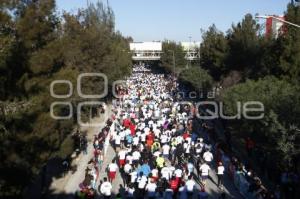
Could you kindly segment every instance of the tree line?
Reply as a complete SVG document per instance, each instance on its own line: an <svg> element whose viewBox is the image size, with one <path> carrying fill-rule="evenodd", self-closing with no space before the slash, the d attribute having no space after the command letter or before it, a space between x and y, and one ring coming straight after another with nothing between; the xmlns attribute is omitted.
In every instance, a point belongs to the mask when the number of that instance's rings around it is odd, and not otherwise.
<svg viewBox="0 0 300 199"><path fill-rule="evenodd" d="M265 35L263 30L265 27L258 24L254 16L250 14L246 14L240 23L234 24L227 32L223 32L217 29L215 25L210 26L202 35L202 42L200 48L200 60L188 69L181 70L178 79L198 90L201 89L207 90L217 87L221 88L220 96L215 100L224 102L224 111L226 115L236 115L237 111L237 107L236 102L261 101L264 105L264 118L259 120L250 120L243 118L239 120L230 120L226 121L226 127L225 131L231 131L230 137L231 141L237 143L236 147L242 147L245 139L249 137L256 143L255 147L257 156L255 160L257 165L260 165L264 171L269 174L269 178L277 182L279 181L280 172L286 170L299 170L300 154L300 59L300 29L296 27L285 24L278 35ZM300 24L300 7L292 4L288 4L285 14L285 20L296 24ZM170 69L172 63L170 53L165 53L167 57L163 58L163 65ZM178 45L172 49L180 48L178 43Z"/></svg>
<svg viewBox="0 0 300 199"><path fill-rule="evenodd" d="M57 157L64 158L71 154L74 150L71 135L74 125L78 122L75 113L70 120L55 120L50 117L50 106L53 101L61 101L52 97L49 92L51 83L55 80L69 80L75 89L71 97L65 100L71 102L75 110L78 103L84 100L79 97L76 91L76 79L79 74L90 72L103 73L107 75L110 88L114 80L121 79L131 73L131 58L128 52L130 38L126 38L115 30L114 14L111 8L101 2L91 4L85 9L81 9L75 14L65 12L59 14L56 7L55 0L1 0L0 5L0 112L0 155L1 159L0 170L0 197L20 197L24 189L37 175L44 164L51 158ZM87 78L82 81L82 89L85 94L101 93L104 86L103 81L98 78ZM66 95L69 91L68 85L58 83L55 87L55 94ZM69 115L69 110L65 107L57 106L54 111L56 115Z"/></svg>

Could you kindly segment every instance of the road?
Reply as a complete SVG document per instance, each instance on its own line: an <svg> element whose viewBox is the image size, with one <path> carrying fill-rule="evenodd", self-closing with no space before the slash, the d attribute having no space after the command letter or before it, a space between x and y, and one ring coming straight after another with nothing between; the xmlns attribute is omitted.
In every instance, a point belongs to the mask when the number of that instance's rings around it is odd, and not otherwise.
<svg viewBox="0 0 300 199"><path fill-rule="evenodd" d="M88 155L80 155L75 161L78 166L78 170L73 174L67 174L64 178L58 179L54 179L50 189L55 193L60 193L73 194L79 189L78 185L83 181L85 174L85 170L87 167L89 161L93 156L93 146L92 144L93 136L98 133L102 126L96 128L90 127L85 127L80 130L87 130L89 143L88 144ZM207 182L206 187L206 191L209 195L209 198L219 198L220 194L224 191L228 198L234 198L238 199L243 197L239 193L235 187L233 183L229 178L229 177L225 175L224 182L224 190L221 190L217 185L217 177L214 168L210 173L210 178ZM105 169L115 156L115 152L110 143L107 147L107 150L102 168L100 172L99 178L97 184L98 187L100 180L107 176ZM113 185L113 192L116 196L117 193L123 193L123 182L122 178L118 172L115 180L112 185ZM197 188L195 192L198 192L200 188L198 181L197 183ZM111 106L108 111L108 115L111 116ZM92 122L98 122L99 118L95 118ZM112 127L112 131L114 130ZM197 194L193 194L196 196Z"/></svg>

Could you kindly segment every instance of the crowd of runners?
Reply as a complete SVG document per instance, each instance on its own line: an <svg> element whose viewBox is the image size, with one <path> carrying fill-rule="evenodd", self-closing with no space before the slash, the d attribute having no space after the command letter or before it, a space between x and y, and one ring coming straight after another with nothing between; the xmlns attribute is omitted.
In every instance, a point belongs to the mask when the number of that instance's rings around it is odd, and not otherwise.
<svg viewBox="0 0 300 199"><path fill-rule="evenodd" d="M113 104L113 116L99 134L95 136L94 144L94 157L88 166L85 179L80 185L81 191L85 197L94 198L96 191L104 198L126 198L131 199L147 198L151 199L162 198L175 198L179 199L192 198L210 198L207 192L207 181L213 181L212 175L217 176L216 182L212 182L219 188L217 198L229 198L223 184L225 172L232 177L236 173L245 171L245 167L235 158L218 155L218 145L209 137L215 137L210 133L211 127L209 121L199 121L195 115L196 109L188 103L183 103L178 94L178 84L173 77L160 74L153 73L143 66L135 66L133 74L126 80L126 84L117 86L117 92L120 98ZM253 172L245 172L250 184L246 190L257 198L268 199L281 197L267 192L260 180ZM102 168L104 158L104 143L113 123L115 129L109 133L110 143L115 151L115 156L106 168ZM113 183L119 173L123 181L123 191L114 192ZM99 172L107 172L107 177L99 179ZM112 154L105 154L107 157ZM99 186L96 184L100 181Z"/></svg>
<svg viewBox="0 0 300 199"><path fill-rule="evenodd" d="M145 73L145 69L143 66L135 67L135 72L128 80L122 96L121 105L121 113L116 122L117 129L112 133L111 142L116 152L116 156L107 167L108 177L104 178L99 188L100 193L106 198L110 198L112 194L112 183L115 179L117 172L120 172L123 180L126 193L121 197L132 198L196 198L207 198L208 196L205 187L206 182L209 178L210 171L213 166L216 169L218 178L217 186L222 190L222 182L225 169L221 162L213 163L212 145L201 137L194 130L194 111L190 105L180 105L176 98L177 83L170 78L166 77L162 74ZM225 197L225 193L220 196Z"/></svg>

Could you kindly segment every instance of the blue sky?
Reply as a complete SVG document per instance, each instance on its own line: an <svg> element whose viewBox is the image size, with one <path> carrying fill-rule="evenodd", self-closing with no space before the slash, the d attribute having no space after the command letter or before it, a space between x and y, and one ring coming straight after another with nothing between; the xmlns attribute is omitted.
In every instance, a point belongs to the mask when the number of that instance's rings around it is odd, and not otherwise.
<svg viewBox="0 0 300 199"><path fill-rule="evenodd" d="M116 19L116 29L120 31L125 36L132 36L135 41L148 41L168 39L178 41L188 41L190 35L193 41L197 41L201 39L200 28L207 29L211 24L216 24L217 28L223 31L227 31L231 26L232 23L236 23L240 21L246 13L250 13L254 15L257 13L262 14L273 14L282 15L286 9L289 0L206 0L109 0L110 5L114 11ZM74 12L79 8L86 7L86 0L57 0L57 6L59 11L64 10ZM96 2L99 0L88 0L91 2ZM261 24L265 21L260 20Z"/></svg>

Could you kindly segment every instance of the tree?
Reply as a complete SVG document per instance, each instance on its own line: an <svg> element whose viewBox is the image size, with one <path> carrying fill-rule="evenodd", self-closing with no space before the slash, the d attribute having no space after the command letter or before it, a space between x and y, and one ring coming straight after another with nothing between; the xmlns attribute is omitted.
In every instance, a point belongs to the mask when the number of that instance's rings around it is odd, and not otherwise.
<svg viewBox="0 0 300 199"><path fill-rule="evenodd" d="M228 42L223 33L217 30L216 26L214 25L213 25L209 27L208 31L205 32L202 37L202 41L200 49L200 65L205 69L209 71L209 72L216 81L220 81L221 75L227 72L225 63L228 55Z"/></svg>
<svg viewBox="0 0 300 199"><path fill-rule="evenodd" d="M257 58L258 62L257 64L253 66L252 71L250 74L249 78L257 79L262 78L266 76L271 75L275 76L279 78L282 74L283 72L281 68L280 67L280 58L283 48L283 44L281 40L274 37L270 35L270 36L266 37L264 36L260 37L259 44L260 52Z"/></svg>
<svg viewBox="0 0 300 199"><path fill-rule="evenodd" d="M0 100L6 100L11 98L20 97L20 91L16 83L23 73L25 69L24 64L22 64L23 60L23 54L21 45L16 36L16 32L15 23L13 19L12 15L9 14L13 2L7 1L3 1L0 5L0 80ZM14 92L14 96L10 95Z"/></svg>
<svg viewBox="0 0 300 199"><path fill-rule="evenodd" d="M29 52L33 51L42 47L52 40L57 36L55 33L59 24L59 20L55 13L56 5L54 0L37 0L35 1L27 1L21 2L21 5L19 9L18 16L18 20L16 21L17 35L22 41Z"/></svg>
<svg viewBox="0 0 300 199"><path fill-rule="evenodd" d="M262 150L269 151L276 155L277 153L278 166L284 167L285 163L289 163L290 167L292 163L292 160L295 156L300 154L298 140L300 133L295 129L299 129L300 123L300 100L299 87L291 84L284 80L280 80L274 77L267 77L257 81L249 80L245 82L234 86L225 91L222 96L222 101L224 102L225 106L224 110L226 115L235 115L237 112L237 102L241 102L241 104L251 101L260 101L264 106L264 117L259 120L250 120L246 118L242 118L241 120L237 120L235 124L235 129L239 129L240 135L238 136L245 137L250 136L254 138L258 146Z"/></svg>
<svg viewBox="0 0 300 199"><path fill-rule="evenodd" d="M174 72L173 52L174 52L175 64L175 71L177 74L181 70L186 66L185 54L182 46L179 44L173 41L164 41L162 44L162 48L163 52L161 56L161 65L167 70L165 71Z"/></svg>
<svg viewBox="0 0 300 199"><path fill-rule="evenodd" d="M249 77L251 78L250 73L251 75L253 71L253 67L257 64L257 58L259 54L259 37L258 35L259 25L257 25L255 20L251 14L247 14L242 21L237 24L232 26L232 30L229 30L228 34L229 54L227 62L227 70L235 70L243 72L245 78Z"/></svg>
<svg viewBox="0 0 300 199"><path fill-rule="evenodd" d="M211 89L212 88L213 80L211 76L209 75L207 71L199 67L191 67L193 68L189 68L182 71L179 76L179 80L190 85L195 89L198 91L200 90L205 91L207 91Z"/></svg>
<svg viewBox="0 0 300 199"><path fill-rule="evenodd" d="M282 50L280 56L279 55L280 64L280 68L283 72L281 76L295 83L299 83L300 75L300 29L293 26L288 25L284 25L285 33L281 34L282 35L278 38L281 43ZM295 5L289 4L287 10L285 14L285 18L286 20L296 24L300 24L300 7Z"/></svg>
<svg viewBox="0 0 300 199"><path fill-rule="evenodd" d="M36 178L45 164L54 157L59 159L68 157L74 150L71 137L72 131L77 122L76 111L71 120L54 120L50 115L50 107L53 102L59 100L52 97L49 92L51 83L55 80L69 80L74 86L79 74L89 72L103 73L107 75L111 87L113 80L122 79L131 72L131 57L127 52L129 48L128 43L128 38L124 38L121 34L114 29L114 16L112 10L101 3L94 5L85 10L81 10L74 15L65 12L63 18L57 18L54 0L30 0L8 1L0 1L0 101L0 143L1 147L0 152L1 161L0 168L1 173L0 190L0 198L20 198L25 187ZM104 82L96 78L88 78L83 81L84 94L93 94L103 92ZM79 97L76 91L68 99L75 110L78 103L84 100ZM59 83L55 88L55 94L68 94L68 86ZM56 106L54 112L60 115L67 115L69 111L65 108ZM89 109L83 112L83 117L89 114Z"/></svg>

